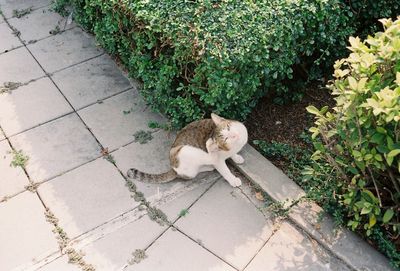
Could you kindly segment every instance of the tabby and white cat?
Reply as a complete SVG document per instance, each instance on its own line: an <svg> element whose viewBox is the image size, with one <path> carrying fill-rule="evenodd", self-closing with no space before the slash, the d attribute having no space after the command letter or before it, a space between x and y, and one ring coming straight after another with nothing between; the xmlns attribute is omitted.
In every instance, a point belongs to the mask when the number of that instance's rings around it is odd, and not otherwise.
<svg viewBox="0 0 400 271"><path fill-rule="evenodd" d="M200 172L216 170L229 182L231 186L236 187L241 185L241 180L232 174L226 164L226 159L231 158L236 163L240 164L244 162L243 157L237 154L247 142L248 136L246 127L239 121L225 119L215 114L211 114L211 119L204 119L190 123L179 132L170 150L170 161L171 169L165 173L157 174L153 174L145 173L133 168L128 170L127 175L130 179L152 183L165 183L174 180L175 178L192 179Z"/></svg>

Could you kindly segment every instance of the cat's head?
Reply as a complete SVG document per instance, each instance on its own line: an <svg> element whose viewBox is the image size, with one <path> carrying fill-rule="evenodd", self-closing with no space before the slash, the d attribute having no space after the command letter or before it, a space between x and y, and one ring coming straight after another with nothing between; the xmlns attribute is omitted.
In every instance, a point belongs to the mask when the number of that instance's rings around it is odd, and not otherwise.
<svg viewBox="0 0 400 271"><path fill-rule="evenodd" d="M232 149L242 148L247 142L248 135L246 127L240 122L235 120L229 120L212 113L211 118L216 126L214 137L215 141L217 142L218 146L221 150L228 151Z"/></svg>

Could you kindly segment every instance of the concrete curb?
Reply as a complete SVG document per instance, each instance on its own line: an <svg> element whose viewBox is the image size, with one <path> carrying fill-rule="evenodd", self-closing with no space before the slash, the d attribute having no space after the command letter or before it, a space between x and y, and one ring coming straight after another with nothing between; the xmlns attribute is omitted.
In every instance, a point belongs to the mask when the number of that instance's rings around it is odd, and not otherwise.
<svg viewBox="0 0 400 271"><path fill-rule="evenodd" d="M289 207L294 204L290 209L288 218L305 231L327 249L344 262L356 270L367 270L374 271L395 270L390 264L388 259L362 239L354 233L347 229L335 229L333 219L329 216L325 215L321 218L319 214L323 209L313 202L296 202L307 194L294 182L251 146L247 144L243 149L241 153L245 160L243 165L233 165L248 178L262 189L275 201L284 202L285 207Z"/></svg>

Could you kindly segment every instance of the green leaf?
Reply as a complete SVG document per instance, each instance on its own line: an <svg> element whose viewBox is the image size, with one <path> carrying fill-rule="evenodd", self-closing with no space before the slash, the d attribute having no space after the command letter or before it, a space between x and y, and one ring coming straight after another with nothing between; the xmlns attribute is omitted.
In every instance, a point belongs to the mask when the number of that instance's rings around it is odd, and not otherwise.
<svg viewBox="0 0 400 271"><path fill-rule="evenodd" d="M376 154L374 157L376 161L382 162L383 160L382 156L380 154Z"/></svg>
<svg viewBox="0 0 400 271"><path fill-rule="evenodd" d="M360 151L356 150L353 150L353 156L357 158L357 157L361 157L361 155L362 155Z"/></svg>
<svg viewBox="0 0 400 271"><path fill-rule="evenodd" d="M394 157L385 156L387 164L390 166L392 165L394 158Z"/></svg>
<svg viewBox="0 0 400 271"><path fill-rule="evenodd" d="M389 152L387 156L389 157L393 157L397 156L400 152L400 149L395 149L397 150L393 150Z"/></svg>
<svg viewBox="0 0 400 271"><path fill-rule="evenodd" d="M396 75L396 79L395 82L398 83L396 84L400 86L400 72L397 72Z"/></svg>
<svg viewBox="0 0 400 271"><path fill-rule="evenodd" d="M371 138L370 142L373 143L379 144L382 143L385 137L383 134L379 133L375 133Z"/></svg>
<svg viewBox="0 0 400 271"><path fill-rule="evenodd" d="M352 199L350 198L346 198L343 202L344 204L349 205L351 203Z"/></svg>
<svg viewBox="0 0 400 271"><path fill-rule="evenodd" d="M355 167L349 166L348 168L351 173L355 175L359 174L359 172Z"/></svg>
<svg viewBox="0 0 400 271"><path fill-rule="evenodd" d="M374 194L370 191L366 189L364 189L362 193L363 197L367 200L370 201L365 203L366 206L371 206L373 205L369 202L373 202L377 203L378 201Z"/></svg>
<svg viewBox="0 0 400 271"><path fill-rule="evenodd" d="M344 148L340 145L338 144L335 146L336 148L339 152L339 153L343 153L344 152Z"/></svg>
<svg viewBox="0 0 400 271"><path fill-rule="evenodd" d="M376 147L379 152L383 154L387 153L389 150L386 146L382 145L379 145Z"/></svg>
<svg viewBox="0 0 400 271"><path fill-rule="evenodd" d="M370 228L374 226L376 223L376 216L372 214L372 215L369 216L369 226Z"/></svg>
<svg viewBox="0 0 400 271"><path fill-rule="evenodd" d="M394 144L393 139L389 136L386 137L387 142L387 146L390 150L394 149Z"/></svg>
<svg viewBox="0 0 400 271"><path fill-rule="evenodd" d="M360 214L364 215L362 214L367 214L371 212L372 209L369 207L363 207L360 213Z"/></svg>
<svg viewBox="0 0 400 271"><path fill-rule="evenodd" d="M312 132L312 139L315 139L317 137L319 133L319 129L316 127L312 127L308 130L311 132Z"/></svg>
<svg viewBox="0 0 400 271"><path fill-rule="evenodd" d="M355 161L355 163L359 169L361 169L363 172L365 169L365 163L361 161Z"/></svg>
<svg viewBox="0 0 400 271"><path fill-rule="evenodd" d="M382 220L384 222L382 223L386 223L389 222L392 218L394 214L394 213L393 209L389 209L387 210L386 210Z"/></svg>
<svg viewBox="0 0 400 271"><path fill-rule="evenodd" d="M386 134L388 132L382 127L378 127L380 126L376 127L377 132L378 132L382 134Z"/></svg>
<svg viewBox="0 0 400 271"><path fill-rule="evenodd" d="M348 79L349 84L351 88L351 89L356 90L357 90L357 82L354 77L349 76Z"/></svg>
<svg viewBox="0 0 400 271"><path fill-rule="evenodd" d="M329 109L329 107L327 106L323 106L325 107L322 107L320 111L322 113L320 114L325 114Z"/></svg>
<svg viewBox="0 0 400 271"><path fill-rule="evenodd" d="M372 159L373 157L373 155L372 154L368 154L364 156L364 160L367 161Z"/></svg>
<svg viewBox="0 0 400 271"><path fill-rule="evenodd" d="M307 109L306 110L310 113L318 116L322 116L322 115L318 109L314 106L309 106L305 108Z"/></svg>

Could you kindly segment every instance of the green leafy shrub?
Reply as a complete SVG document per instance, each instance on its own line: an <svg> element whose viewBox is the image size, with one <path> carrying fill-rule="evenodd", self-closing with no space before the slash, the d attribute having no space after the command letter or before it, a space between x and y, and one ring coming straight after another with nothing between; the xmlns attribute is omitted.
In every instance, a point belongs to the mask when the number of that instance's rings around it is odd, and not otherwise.
<svg viewBox="0 0 400 271"><path fill-rule="evenodd" d="M276 165L284 171L287 176L288 176L303 188L307 194L307 198L315 201L320 204L324 210L332 214L336 219L337 225L342 225L343 220L342 216L343 212L337 207L337 202L333 195L334 195L340 191L333 174L332 173L332 167L325 163L318 162L318 163L311 159L312 153L312 147L311 136L304 135L300 137L303 141L304 147L294 146L284 143L274 142L276 141L268 142L261 140L255 140L252 142L259 151Z"/></svg>
<svg viewBox="0 0 400 271"><path fill-rule="evenodd" d="M344 3L349 7L348 14L352 19L353 23L356 27L356 33L362 37L366 37L368 33L372 33L376 32L381 29L381 24L377 21L381 18L390 18L395 19L400 13L400 2L397 0L343 0Z"/></svg>
<svg viewBox="0 0 400 271"><path fill-rule="evenodd" d="M289 177L297 182L301 182L302 178L302 170L305 166L309 165L311 161L310 157L312 153L300 147L294 147L290 145L285 143L281 143L274 141L268 142L261 140L255 140L252 142L260 152L266 157L275 163L279 162L281 168L285 166L285 172Z"/></svg>
<svg viewBox="0 0 400 271"><path fill-rule="evenodd" d="M313 158L323 164L328 164L332 170L331 175L335 176L338 188L337 195L340 204L345 211L345 220L351 229L363 232L372 238L377 238L376 232L385 232L385 237L395 243L399 241L400 230L400 90L400 18L395 21L385 19L381 20L386 31L376 33L374 37L369 36L364 42L357 38L350 38L350 47L351 53L349 57L336 62L334 75L335 79L330 86L336 101L336 106L330 111L327 106L319 110L313 106L307 107L308 111L316 116L315 126L309 130L313 133L315 151ZM400 264L400 253L395 254L396 248L390 250L392 255L392 260L399 268ZM310 176L319 172L317 168L306 168L306 172Z"/></svg>
<svg viewBox="0 0 400 271"><path fill-rule="evenodd" d="M72 4L75 18L83 26L94 33L99 43L110 53L118 56L134 78L140 78L143 82L142 93L149 104L156 110L167 114L176 126L201 118L213 111L230 118L244 119L267 90L274 89L280 97L293 97L284 82L293 78L294 68L298 65L307 70L318 70L314 67L325 65L341 51L348 36L353 31L348 27L342 27L348 24L348 17L342 14L342 6L338 0L298 1L275 0L251 1L235 1L133 0L129 1L105 0L59 0L56 5L57 10L62 10L67 3Z"/></svg>

